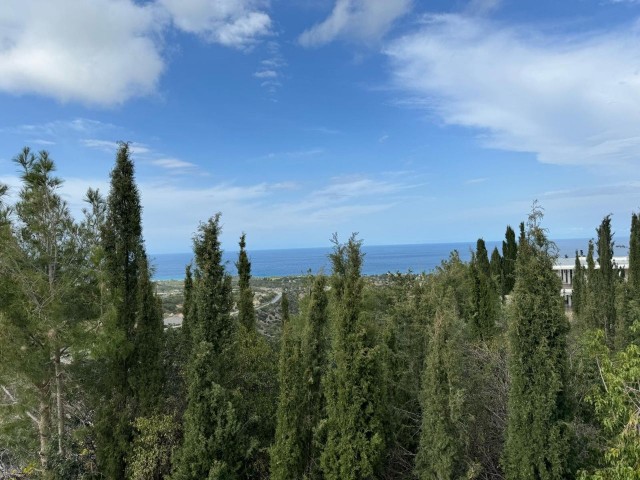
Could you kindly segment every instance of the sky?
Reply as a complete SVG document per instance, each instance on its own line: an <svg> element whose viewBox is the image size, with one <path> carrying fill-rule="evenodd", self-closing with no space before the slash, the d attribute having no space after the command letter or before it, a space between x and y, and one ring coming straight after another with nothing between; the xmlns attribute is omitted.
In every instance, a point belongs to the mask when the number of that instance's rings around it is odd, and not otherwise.
<svg viewBox="0 0 640 480"><path fill-rule="evenodd" d="M80 217L86 188L94 187L107 194L118 141L130 142L143 204L144 236L149 253L188 252L198 224L221 211L224 249L237 250L237 238L246 231L248 249L328 246L334 231L344 240L354 231L369 245L451 242L502 238L507 223L516 227L537 199L545 210L544 224L552 238L591 238L604 215L611 214L617 236L627 236L631 213L640 207L640 1L634 0L178 0L3 0L0 4L0 180L17 192L20 174L12 160L24 146L49 152L64 183L61 192L76 216Z"/></svg>

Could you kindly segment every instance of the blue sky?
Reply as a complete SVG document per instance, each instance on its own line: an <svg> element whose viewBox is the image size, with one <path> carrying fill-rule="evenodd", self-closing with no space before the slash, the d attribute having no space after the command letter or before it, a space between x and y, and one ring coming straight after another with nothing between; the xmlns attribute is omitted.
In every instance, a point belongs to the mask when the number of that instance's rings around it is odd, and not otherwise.
<svg viewBox="0 0 640 480"><path fill-rule="evenodd" d="M243 230L252 249L327 246L333 231L345 238L354 230L370 245L501 239L506 224L518 225L536 198L546 210L545 222L553 238L589 238L603 216L612 212L617 235L626 235L631 212L640 206L640 2L617 0L510 1L326 0L92 0L6 0L0 4L0 182L17 186L16 169L11 160L24 145L49 151L65 181L62 193L77 214L86 188L93 185L106 193L117 140L131 141L144 208L144 236L151 253L188 252L198 222L222 211L225 249L233 250Z"/></svg>

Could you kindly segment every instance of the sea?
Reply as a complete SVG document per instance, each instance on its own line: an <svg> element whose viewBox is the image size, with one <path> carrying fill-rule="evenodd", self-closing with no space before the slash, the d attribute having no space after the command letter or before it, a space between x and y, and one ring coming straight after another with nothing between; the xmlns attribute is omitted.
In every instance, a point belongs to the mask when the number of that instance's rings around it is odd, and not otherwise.
<svg viewBox="0 0 640 480"><path fill-rule="evenodd" d="M447 259L452 251L457 251L462 260L467 261L471 258L471 252L475 250L476 242L398 245L381 245L373 246L363 245L362 249L364 256L362 271L363 275L378 275L387 273L430 272ZM259 250L248 251L251 263L251 269L253 277L271 277L294 276L323 272L327 274L331 272L329 257L331 247L311 248ZM186 265L193 261L193 253L169 253L151 255L155 280L180 280L184 279ZM562 239L555 241L560 257L574 258L576 250L587 253L588 239ZM236 274L235 264L238 252L224 252L223 257L227 269L232 275ZM486 241L489 257L495 246L501 251L502 241ZM627 255L625 247L617 247L614 255ZM616 239L616 246L627 245L624 239Z"/></svg>

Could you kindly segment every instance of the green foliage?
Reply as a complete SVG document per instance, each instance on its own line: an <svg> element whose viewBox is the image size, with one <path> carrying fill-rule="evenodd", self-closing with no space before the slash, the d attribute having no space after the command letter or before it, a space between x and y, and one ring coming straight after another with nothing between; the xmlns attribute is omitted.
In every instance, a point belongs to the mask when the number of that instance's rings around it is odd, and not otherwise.
<svg viewBox="0 0 640 480"><path fill-rule="evenodd" d="M586 283L585 279L584 268L581 263L578 252L576 251L575 261L573 273L572 305L572 309L575 317L580 317L582 313L583 305L586 299L585 296L586 291L585 290Z"/></svg>
<svg viewBox="0 0 640 480"><path fill-rule="evenodd" d="M286 293L282 295L283 322L278 375L279 394L276 418L277 418L274 444L271 449L271 478L275 480L285 480L291 478L302 478L304 470L303 449L303 423L304 419L303 404L305 397L305 386L303 382L303 365L299 338L296 337L293 325L289 318Z"/></svg>
<svg viewBox="0 0 640 480"><path fill-rule="evenodd" d="M640 217L637 213L633 213L631 222L629 248L629 261L628 280L634 297L639 299L640 295Z"/></svg>
<svg viewBox="0 0 640 480"><path fill-rule="evenodd" d="M505 281L503 263L503 259L500 254L496 246L492 252L490 260L490 265L491 277L496 285L498 291L503 297L505 294Z"/></svg>
<svg viewBox="0 0 640 480"><path fill-rule="evenodd" d="M326 442L321 457L321 465L324 477L329 480L353 480L371 478L375 476L382 460L385 444L382 413L384 397L381 379L381 350L367 330L361 308L363 283L360 273L362 261L361 244L353 235L347 244L339 244L335 239L335 247L331 259L333 264L332 287L335 304L335 315L332 334L331 363L335 366L328 371L323 384L326 396Z"/></svg>
<svg viewBox="0 0 640 480"><path fill-rule="evenodd" d="M423 376L421 397L422 409L422 422L419 451L416 460L416 473L418 478L426 480L434 478L443 479L461 479L467 472L468 468L465 450L467 442L466 433L470 418L468 414L467 395L465 389L465 351L464 325L457 315L454 305L449 297L441 301L435 316L427 354Z"/></svg>
<svg viewBox="0 0 640 480"><path fill-rule="evenodd" d="M255 329L256 317L253 301L253 293L250 286L251 272L251 265L246 250L246 235L243 233L240 239L239 246L240 248L238 260L236 266L238 273L238 278L239 294L237 303L239 324L244 325L248 330Z"/></svg>
<svg viewBox="0 0 640 480"><path fill-rule="evenodd" d="M495 334L496 326L500 311L500 295L491 273L491 269L489 261L487 257L487 251L483 240L479 239L477 243L477 249L475 254L472 259L469 270L472 284L472 290L471 329L473 338L483 341L490 339Z"/></svg>
<svg viewBox="0 0 640 480"><path fill-rule="evenodd" d="M616 282L618 275L613 263L613 253L614 249L613 234L611 230L611 219L609 215L602 220L601 224L597 229L598 238L597 243L598 263L600 268L596 272L596 277L595 288L593 292L595 303L595 316L600 328L604 328L605 335L608 341L612 344L614 339L616 320L615 297L616 289Z"/></svg>
<svg viewBox="0 0 640 480"><path fill-rule="evenodd" d="M125 477L125 461L133 436L133 422L135 418L151 415L157 407L162 387L162 371L161 350L163 332L162 311L151 284L148 263L142 239L141 206L128 144L122 143L117 153L115 166L111 173L111 187L107 202L106 222L101 234L104 256L106 283L111 309L104 314L104 328L102 334L101 360L105 367L101 388L102 399L97 413L96 438L98 461L107 476L117 479Z"/></svg>
<svg viewBox="0 0 640 480"><path fill-rule="evenodd" d="M516 263L518 247L515 237L515 231L509 226L507 226L505 234L505 240L502 245L503 266L504 286L504 295L510 294L514 287L516 275Z"/></svg>
<svg viewBox="0 0 640 480"><path fill-rule="evenodd" d="M27 404L27 408L13 409L13 418L1 422L3 431L18 438L23 438L30 423L33 436L38 438L39 452L31 460L37 458L44 475L53 475L54 458L62 462L67 454L65 446L69 443L65 407L67 400L67 367L71 361L70 348L79 346L86 337L86 323L96 311L85 303L91 296L91 285L86 282L88 268L84 261L90 249L90 239L72 217L66 203L58 193L63 181L54 175L56 165L45 150L34 155L27 147L13 160L20 167L22 185L16 202L12 207L5 203L6 187L0 187L0 348L0 385L5 385L2 395L8 397L8 407Z"/></svg>
<svg viewBox="0 0 640 480"><path fill-rule="evenodd" d="M591 472L582 472L581 480L635 480L640 479L640 393L639 385L640 373L640 346L631 344L623 351L612 354L605 345L603 332L600 331L594 340L593 345L601 381L600 388L594 389L588 400L594 405L596 413L603 426L609 442L602 453L601 467Z"/></svg>
<svg viewBox="0 0 640 480"><path fill-rule="evenodd" d="M235 325L230 315L232 303L231 294L231 279L224 269L219 239L220 231L220 214L216 215L201 225L194 240L194 247L196 267L192 301L194 306L189 317L191 344L187 373L188 403L184 418L184 441L174 458L174 470L172 479L234 478L243 458L243 448L239 445L238 438L242 425L236 407L238 400L237 395L228 389L231 374L225 361L230 358Z"/></svg>
<svg viewBox="0 0 640 480"><path fill-rule="evenodd" d="M135 434L131 452L127 464L127 478L131 480L159 480L168 476L171 468L171 457L177 446L178 440L178 426L175 419L169 415L158 415L147 418L143 417L137 418L134 424Z"/></svg>
<svg viewBox="0 0 640 480"><path fill-rule="evenodd" d="M569 434L567 427L570 414L566 393L567 362L566 353L566 336L569 328L560 295L560 280L552 269L554 263L553 246L546 238L544 231L539 223L543 213L534 205L525 237L519 246L516 282L513 293L509 326L509 370L511 382L509 390L507 435L503 460L507 479L561 479L569 476Z"/></svg>

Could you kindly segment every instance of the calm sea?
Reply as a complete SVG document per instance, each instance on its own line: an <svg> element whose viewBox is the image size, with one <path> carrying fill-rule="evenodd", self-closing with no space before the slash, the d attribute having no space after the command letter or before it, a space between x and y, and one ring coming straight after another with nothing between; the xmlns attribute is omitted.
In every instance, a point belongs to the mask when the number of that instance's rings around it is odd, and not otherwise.
<svg viewBox="0 0 640 480"><path fill-rule="evenodd" d="M365 254L362 272L366 275L374 275L392 272L429 272L450 256L450 252L457 250L464 261L469 260L471 250L475 248L475 241L466 243L450 243L403 245L371 246L363 245L362 249ZM248 251L252 265L252 275L256 277L303 275L310 271L314 274L322 270L326 273L330 273L330 265L328 256L332 248L318 248L263 250ZM155 271L154 279L158 280L183 279L185 267L192 259L192 253L176 253L151 255ZM576 250L582 250L586 253L588 239L564 239L556 241L561 256L573 257ZM237 252L225 252L223 257L229 272L236 275L235 263L237 259ZM496 245L501 252L502 242L487 241L489 256ZM615 255L626 255L626 250L616 249ZM627 244L622 239L615 244Z"/></svg>

